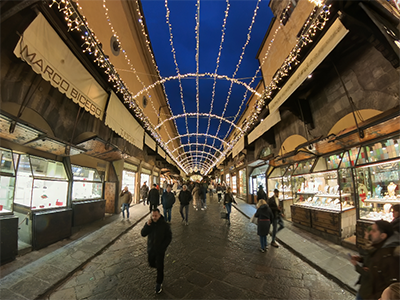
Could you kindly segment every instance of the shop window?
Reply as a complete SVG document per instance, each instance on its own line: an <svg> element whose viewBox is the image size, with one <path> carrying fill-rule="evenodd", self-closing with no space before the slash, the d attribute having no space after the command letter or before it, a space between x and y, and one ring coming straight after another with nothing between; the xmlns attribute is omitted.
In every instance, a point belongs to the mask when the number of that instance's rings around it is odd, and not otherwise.
<svg viewBox="0 0 400 300"><path fill-rule="evenodd" d="M13 163L13 157L11 151L4 149L0 149L0 160L1 158L0 165L0 172L12 175L16 175L15 174Z"/></svg>
<svg viewBox="0 0 400 300"><path fill-rule="evenodd" d="M131 171L127 170L123 170L122 184L122 188L126 187L127 186L129 191L133 194L135 193L136 176L136 172Z"/></svg>
<svg viewBox="0 0 400 300"><path fill-rule="evenodd" d="M368 157L369 162L373 162L400 157L400 154L398 142L400 137L396 137L396 138L389 139L366 146L366 150Z"/></svg>
<svg viewBox="0 0 400 300"><path fill-rule="evenodd" d="M312 160L303 161L295 164L294 168L295 168L293 175L303 174L308 173L310 173L315 161L315 159L310 159Z"/></svg>
<svg viewBox="0 0 400 300"><path fill-rule="evenodd" d="M96 169L78 166L76 165L72 165L73 180L72 197L73 201L87 200L96 199L100 199L102 196L102 192L103 184L100 175Z"/></svg>
<svg viewBox="0 0 400 300"><path fill-rule="evenodd" d="M63 163L27 155L21 155L19 161L17 173L15 196L15 203L24 206L31 208L32 210L53 208L66 206L68 187L68 181Z"/></svg>
<svg viewBox="0 0 400 300"><path fill-rule="evenodd" d="M0 148L0 163L1 161L0 168L0 215L2 214L11 213L13 210L14 186L15 182L15 173L13 161L13 156L10 150Z"/></svg>

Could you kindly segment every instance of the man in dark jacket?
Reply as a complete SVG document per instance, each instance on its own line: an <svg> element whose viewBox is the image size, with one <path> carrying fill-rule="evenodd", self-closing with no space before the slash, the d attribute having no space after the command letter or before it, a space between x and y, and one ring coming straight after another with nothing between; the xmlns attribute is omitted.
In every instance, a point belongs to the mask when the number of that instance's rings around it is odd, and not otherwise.
<svg viewBox="0 0 400 300"><path fill-rule="evenodd" d="M391 224L393 228L394 231L400 232L400 215L399 217L400 204L394 204L392 207L392 211L394 219L392 220Z"/></svg>
<svg viewBox="0 0 400 300"><path fill-rule="evenodd" d="M266 200L268 199L266 194L264 190L263 191L263 186L261 185L260 184L259 189L257 193L257 201L262 200L260 199Z"/></svg>
<svg viewBox="0 0 400 300"><path fill-rule="evenodd" d="M372 244L370 248L366 250L366 255L362 256L351 256L351 262L355 267L356 271L360 274L360 278L358 282L360 284L360 288L358 292L358 299L364 299L362 300L372 299L377 300L385 289L392 283L400 281L400 261L399 257L400 247L400 237L399 233L394 231L390 223L380 219L373 224L369 233L368 232L369 238Z"/></svg>
<svg viewBox="0 0 400 300"><path fill-rule="evenodd" d="M160 200L160 196L159 191L156 184L153 184L153 186L148 195L148 200L150 204L150 212L158 207Z"/></svg>
<svg viewBox="0 0 400 300"><path fill-rule="evenodd" d="M284 228L283 219L282 221L281 214L281 210L279 206L279 190L275 189L274 192L274 196L270 197L267 202L274 215L274 219L272 223L273 228L271 245L275 247L279 247L279 245L276 241L276 236L277 232L278 232ZM278 225L279 223L279 229L278 227L277 229Z"/></svg>
<svg viewBox="0 0 400 300"><path fill-rule="evenodd" d="M172 233L169 224L166 223L163 216L160 213L159 209L154 209L151 214L151 218L147 221L141 231L141 235L144 237L148 236L147 248L148 256L148 260L150 267L158 269L157 270L156 289L156 293L160 293L162 290L162 285L164 277L164 259L166 250L172 239Z"/></svg>
<svg viewBox="0 0 400 300"><path fill-rule="evenodd" d="M173 204L175 203L175 196L171 191L171 187L172 186L168 185L166 191L163 193L162 198L162 204L166 221L170 223L171 221L171 216Z"/></svg>
<svg viewBox="0 0 400 300"><path fill-rule="evenodd" d="M185 222L185 225L188 225L188 218L189 204L192 199L192 195L190 191L188 190L186 185L183 185L182 191L179 193L180 209L180 213L182 217L182 222ZM185 209L185 212L186 218L183 213L183 209Z"/></svg>

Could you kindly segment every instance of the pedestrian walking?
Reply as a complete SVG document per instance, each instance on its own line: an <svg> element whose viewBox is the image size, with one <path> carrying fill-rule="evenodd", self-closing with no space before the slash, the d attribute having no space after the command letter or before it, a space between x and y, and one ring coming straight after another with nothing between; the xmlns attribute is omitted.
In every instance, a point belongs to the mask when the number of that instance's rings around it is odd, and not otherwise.
<svg viewBox="0 0 400 300"><path fill-rule="evenodd" d="M125 214L124 213L126 209L127 217L128 219L129 217L129 207L132 201L132 194L129 192L128 187L129 186L124 186L126 187L121 191L120 196L120 202L122 205L122 212L123 218L125 218Z"/></svg>
<svg viewBox="0 0 400 300"><path fill-rule="evenodd" d="M142 199L143 203L143 205L146 205L146 202L148 205L148 201L147 199L148 197L149 187L146 185L147 181L145 181L140 189L140 195Z"/></svg>
<svg viewBox="0 0 400 300"><path fill-rule="evenodd" d="M276 236L278 232L284 228L284 224L281 215L282 215L279 202L279 190L275 189L274 190L274 195L268 199L267 203L272 211L274 215L274 219L272 223L273 228L271 245L275 247L279 247L279 245L276 240ZM279 229L278 227L279 224Z"/></svg>
<svg viewBox="0 0 400 300"><path fill-rule="evenodd" d="M228 225L230 225L230 216L232 203L235 203L236 205L236 202L232 193L232 189L229 187L228 186L227 191L224 196L224 209L225 207L227 211L227 215Z"/></svg>
<svg viewBox="0 0 400 300"><path fill-rule="evenodd" d="M257 206L257 210L254 217L258 218L257 229L257 233L260 237L260 245L261 243L260 251L263 253L267 251L268 244L267 241L267 236L269 232L270 228L271 221L273 220L274 216L271 210L266 201L266 200L262 199L258 201Z"/></svg>
<svg viewBox="0 0 400 300"><path fill-rule="evenodd" d="M217 193L218 201L219 204L222 199L222 195L223 191L221 184L218 184L216 189Z"/></svg>
<svg viewBox="0 0 400 300"><path fill-rule="evenodd" d="M171 187L172 186L168 185L166 191L163 193L162 198L162 204L164 212L164 216L167 222L171 223L171 216L173 204L175 203L175 196L171 191Z"/></svg>
<svg viewBox="0 0 400 300"><path fill-rule="evenodd" d="M207 187L208 187L206 183L205 182L202 184L200 184L200 190L199 195L200 197L202 202L202 206L204 206L200 209L203 210L207 208L206 202L207 194Z"/></svg>
<svg viewBox="0 0 400 300"><path fill-rule="evenodd" d="M392 226L388 221L380 220L374 223L367 234L368 238L371 242L371 246L366 251L365 255L357 256L351 256L351 263L355 266L355 270L360 274L357 284L361 284L356 298L357 300L378 299L386 288L393 282L397 282L400 281L400 260L399 256L400 238L400 234L394 231Z"/></svg>
<svg viewBox="0 0 400 300"><path fill-rule="evenodd" d="M393 221L392 219L391 224L392 226L394 231L400 232L400 217L399 212L400 208L400 204L394 204L391 209L393 214Z"/></svg>
<svg viewBox="0 0 400 300"><path fill-rule="evenodd" d="M153 184L153 186L149 193L148 198L148 199L150 206L150 212L158 207L160 200L160 194L156 184Z"/></svg>
<svg viewBox="0 0 400 300"><path fill-rule="evenodd" d="M262 200L260 199L266 200L268 199L266 194L264 190L263 191L263 186L261 185L260 184L259 189L257 193L257 201Z"/></svg>
<svg viewBox="0 0 400 300"><path fill-rule="evenodd" d="M166 180L164 180L163 185L163 192L165 192L167 188L168 184Z"/></svg>
<svg viewBox="0 0 400 300"><path fill-rule="evenodd" d="M192 194L194 201L194 207L196 210L196 212L199 208L204 211L203 204L200 193L201 189L200 190L200 185L197 183L195 183L195 185L193 189Z"/></svg>
<svg viewBox="0 0 400 300"><path fill-rule="evenodd" d="M185 222L185 225L188 225L188 218L189 206L190 202L192 199L192 195L190 191L188 190L186 185L183 185L182 191L179 193L180 209L180 213L182 217L182 222ZM183 210L185 210L185 215L183 214Z"/></svg>
<svg viewBox="0 0 400 300"><path fill-rule="evenodd" d="M151 214L151 218L147 221L141 231L141 235L144 237L148 236L147 246L148 260L150 268L156 268L157 270L156 286L155 291L157 293L161 293L162 289L162 285L164 277L164 263L165 253L172 239L172 234L169 223L168 225L164 218L160 213L159 209L154 209Z"/></svg>

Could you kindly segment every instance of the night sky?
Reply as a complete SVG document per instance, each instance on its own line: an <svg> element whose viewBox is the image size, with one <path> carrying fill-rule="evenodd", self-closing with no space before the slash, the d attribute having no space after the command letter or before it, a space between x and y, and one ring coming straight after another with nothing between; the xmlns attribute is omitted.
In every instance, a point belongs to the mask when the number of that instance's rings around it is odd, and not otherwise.
<svg viewBox="0 0 400 300"><path fill-rule="evenodd" d="M247 0L245 1L230 1L229 13L226 21L225 34L218 71L218 75L225 75L232 77L238 63L245 44L255 10L258 4L257 14L251 32L251 39L247 46L239 69L235 78L249 84L259 66L256 56L273 15L268 5L269 1L259 1ZM172 27L173 42L176 53L176 60L181 74L196 73L196 38L195 29L196 23L197 1L185 0L183 1L169 1L168 6L170 13L169 19ZM223 22L227 5L226 1L201 1L200 10L199 73L214 73L217 65L217 60L221 39ZM169 29L166 20L166 9L164 1L156 0L142 0L145 19L156 60L161 76L166 77L177 75L176 68L171 50ZM234 83L224 117L236 123L244 109L250 94L249 92L243 102L246 89ZM211 106L214 78L206 77L199 79L199 112L209 114ZM231 83L225 80L217 80L212 114L222 116ZM187 113L196 113L196 78L182 79L184 103ZM183 113L179 84L179 80L172 80L165 83L166 93L174 115ZM223 122L218 133L219 119L211 119L209 130L209 134L224 139L229 131L230 127L229 123ZM187 118L190 138L181 138L181 144L196 143L196 117ZM187 134L185 118L180 118L175 121L180 135ZM212 157L208 154L202 154L204 146L198 146L199 153L191 153L197 162L209 160L203 156ZM199 133L207 133L208 117L199 117ZM219 148L222 142L208 137L207 144ZM254 89L261 79L261 71L252 85ZM198 136L198 142L203 145L207 142L205 138ZM205 146L204 150L212 154L216 151ZM196 147L191 146L191 150L196 152ZM188 145L184 151L190 151ZM240 112L236 120L235 115Z"/></svg>

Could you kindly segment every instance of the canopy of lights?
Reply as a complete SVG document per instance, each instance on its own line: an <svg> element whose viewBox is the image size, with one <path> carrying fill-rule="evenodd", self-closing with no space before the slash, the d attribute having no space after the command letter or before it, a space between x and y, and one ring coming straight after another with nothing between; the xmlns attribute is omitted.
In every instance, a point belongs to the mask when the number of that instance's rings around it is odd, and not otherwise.
<svg viewBox="0 0 400 300"><path fill-rule="evenodd" d="M283 18L276 20L281 23L265 42L267 51L257 60L256 55L273 17L266 0L226 1L148 1L136 2L137 12L146 46L159 77L149 86L143 85L141 90L135 93L131 92L118 72L101 49L101 43L90 28L90 24L81 13L79 3L66 0L53 0L50 6L56 6L64 15L69 31L82 31L82 51L91 55L94 61L108 76L120 98L128 103L136 118L140 119L148 132L186 174L196 173L206 175L229 155L236 143L250 130L281 81L287 76L292 67L300 63L298 55L302 48L311 42L317 30L322 30L329 18L329 6L324 5L322 0L308 0L315 5L314 17L309 19L310 25L299 37L297 43L270 82L265 82L266 88L261 91L255 90L261 79L261 68L268 59L277 34L283 27ZM157 86L161 86L165 93L167 102L172 114L162 115L148 96L150 103L161 120L157 125L151 123L140 107L137 101ZM103 0L104 13L129 67L140 82L140 74L136 72L134 59L125 51L108 13L113 1ZM178 136L169 136L168 141L163 141L157 130L169 122L174 122ZM246 109L246 119L238 126L238 121ZM282 0L288 2L284 11L290 9L292 1ZM180 147L172 146L177 138L180 142ZM251 106L246 105L251 96L254 100Z"/></svg>

